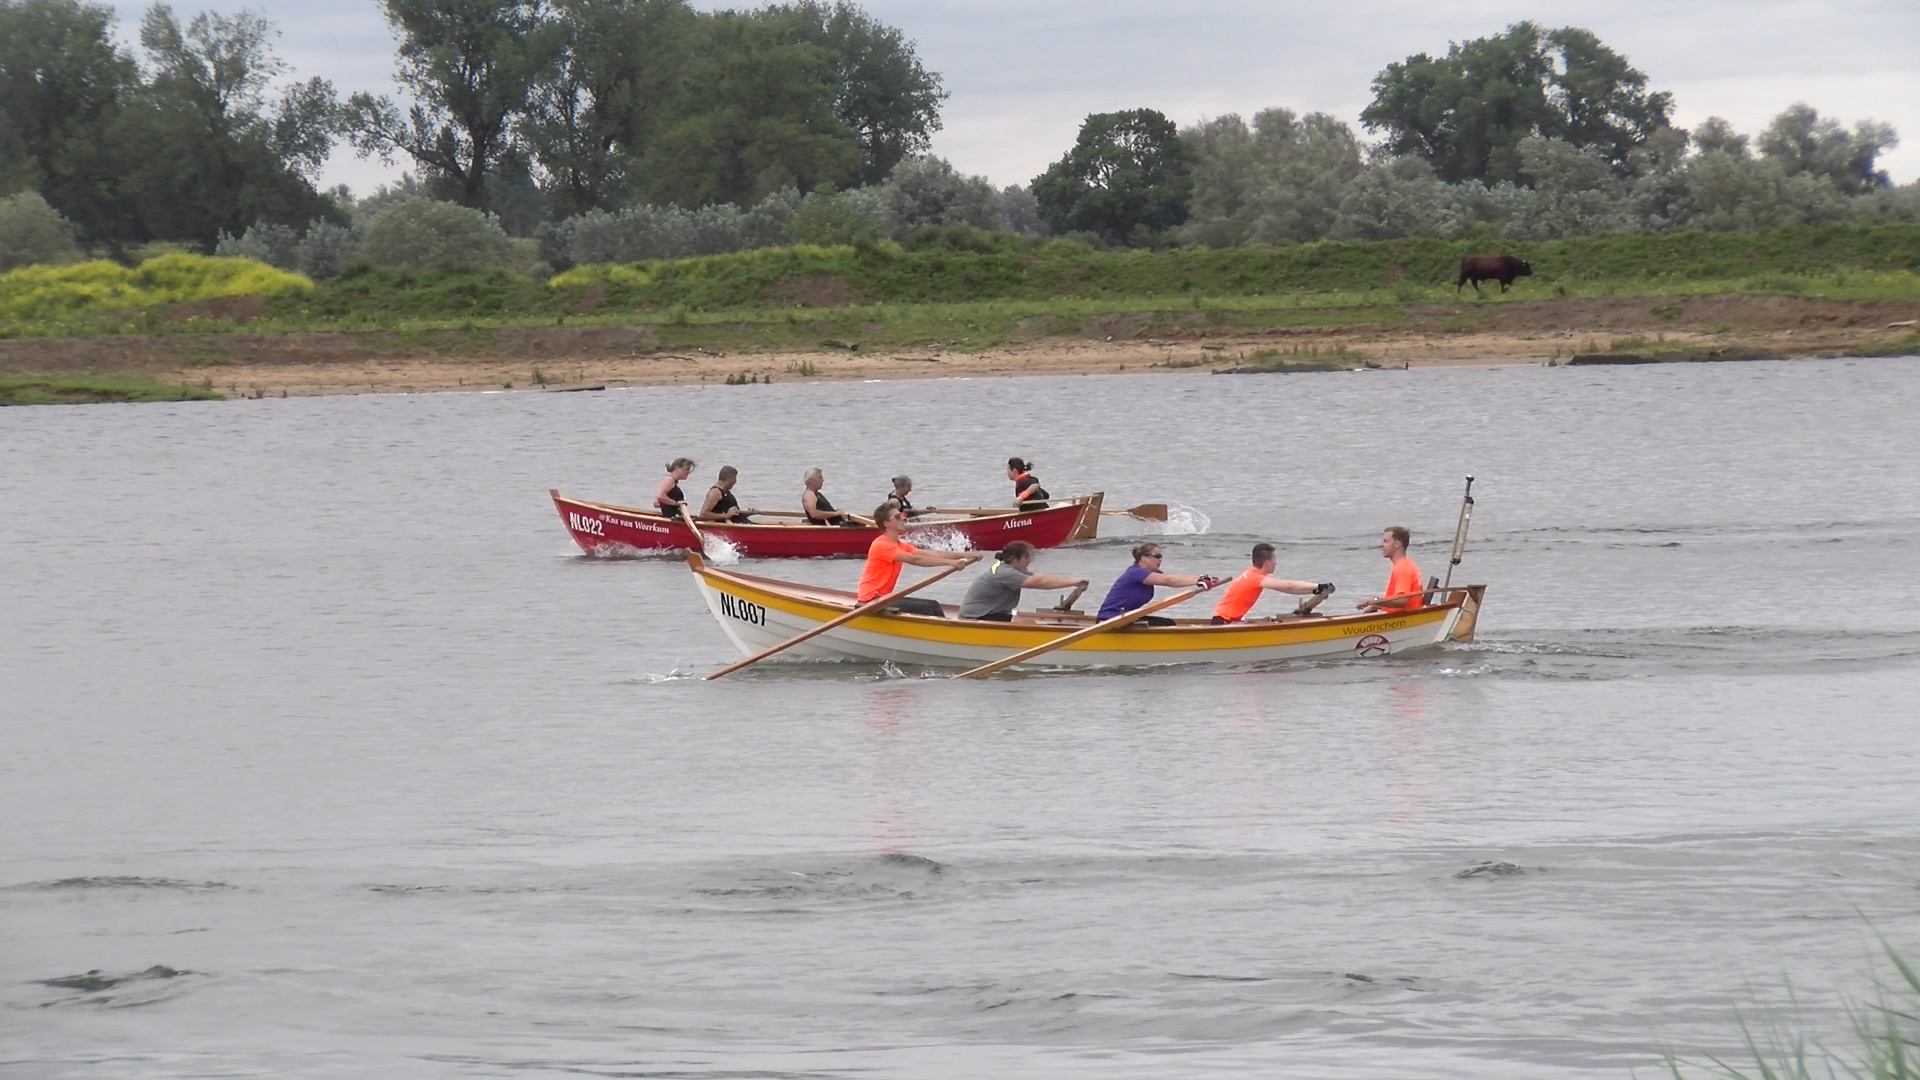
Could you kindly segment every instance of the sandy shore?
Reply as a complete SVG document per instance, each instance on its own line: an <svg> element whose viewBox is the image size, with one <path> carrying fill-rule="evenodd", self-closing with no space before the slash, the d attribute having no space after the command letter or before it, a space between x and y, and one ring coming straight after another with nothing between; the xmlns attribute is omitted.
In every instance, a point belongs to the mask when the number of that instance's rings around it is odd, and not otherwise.
<svg viewBox="0 0 1920 1080"><path fill-rule="evenodd" d="M1610 351L1623 341L1643 340L1656 350L1723 351L1741 355L1814 356L1885 351L1888 342L1910 335L1920 304L1825 301L1788 297L1716 297L1441 305L1405 309L1403 321L1359 325L1290 327L1241 332L1219 326L1157 326L1152 315L1102 317L1098 334L1048 337L966 352L934 347L821 347L807 352L663 348L652 326L539 327L429 334L349 333L227 334L0 341L0 373L127 373L244 396L638 386L741 381L803 381L1135 373L1223 369L1261 351L1277 351L1292 359L1385 368L1558 363L1578 354Z"/></svg>

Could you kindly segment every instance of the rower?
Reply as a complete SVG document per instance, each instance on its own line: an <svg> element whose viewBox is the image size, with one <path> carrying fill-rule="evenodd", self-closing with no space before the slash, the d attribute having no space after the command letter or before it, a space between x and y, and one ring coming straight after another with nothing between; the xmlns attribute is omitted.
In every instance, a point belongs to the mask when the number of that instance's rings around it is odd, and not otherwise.
<svg viewBox="0 0 1920 1080"><path fill-rule="evenodd" d="M903 474L892 478L892 490L883 502L894 506L909 518L922 514L933 512L934 508L930 507L917 509L910 503L909 496L914 485L910 476Z"/></svg>
<svg viewBox="0 0 1920 1080"><path fill-rule="evenodd" d="M1387 585L1382 595L1360 601L1357 606L1360 610L1409 612L1425 607L1420 568L1406 554L1411 541L1409 531L1400 525L1384 529L1379 546L1383 557L1393 564ZM1401 597L1393 601L1386 598Z"/></svg>
<svg viewBox="0 0 1920 1080"><path fill-rule="evenodd" d="M1323 597L1335 591L1333 584L1278 579L1272 576L1277 567L1276 550L1273 544L1263 542L1255 544L1251 551L1251 565L1226 587L1211 620L1214 625L1241 623L1259 599L1264 589L1288 594ZM1296 612L1304 614L1310 605L1303 604Z"/></svg>
<svg viewBox="0 0 1920 1080"><path fill-rule="evenodd" d="M681 519L686 501L679 483L689 478L697 464L691 459L679 456L666 466L667 474L660 483L653 502L656 511L664 517L675 520Z"/></svg>
<svg viewBox="0 0 1920 1080"><path fill-rule="evenodd" d="M1160 544L1146 543L1132 549L1134 563L1115 580L1098 613L1098 620L1104 621L1146 605L1153 600L1155 587L1160 586L1213 588L1221 579L1208 576L1171 575L1160 572L1164 556ZM1174 619L1149 615L1137 620L1135 625L1174 626Z"/></svg>
<svg viewBox="0 0 1920 1080"><path fill-rule="evenodd" d="M1035 550L1031 544L1023 541L1011 541L999 554L987 573L975 579L966 594L958 613L958 618L1011 623L1022 589L1048 590L1069 589L1075 590L1060 603L1057 610L1067 611L1090 583L1087 579L1035 574L1029 570Z"/></svg>
<svg viewBox="0 0 1920 1080"><path fill-rule="evenodd" d="M905 531L905 517L891 505L883 503L874 511L873 518L882 533L871 543L856 595L857 604L868 604L891 593L896 589L903 565L908 564L925 567L966 566L981 559L979 554L932 551L922 551L902 538ZM904 597L886 609L890 612L945 618L944 610L938 602L924 597Z"/></svg>
<svg viewBox="0 0 1920 1080"><path fill-rule="evenodd" d="M752 511L740 507L733 490L737 480L737 469L729 464L719 470L717 482L708 490L697 520L750 523L749 515Z"/></svg>
<svg viewBox="0 0 1920 1080"><path fill-rule="evenodd" d="M823 493L824 475L821 469L817 467L808 470L803 479L804 487L801 500L805 518L809 524L826 525L843 525L852 524L846 515L838 511Z"/></svg>
<svg viewBox="0 0 1920 1080"><path fill-rule="evenodd" d="M1014 484L1016 506L1022 510L1039 510L1047 507L1050 496L1032 473L1033 464L1019 457L1011 457L1008 462L1007 476Z"/></svg>

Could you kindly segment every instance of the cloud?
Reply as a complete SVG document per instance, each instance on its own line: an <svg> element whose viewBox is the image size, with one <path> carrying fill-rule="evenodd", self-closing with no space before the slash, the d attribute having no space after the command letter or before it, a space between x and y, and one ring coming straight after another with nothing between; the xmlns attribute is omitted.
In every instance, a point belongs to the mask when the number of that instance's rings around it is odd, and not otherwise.
<svg viewBox="0 0 1920 1080"><path fill-rule="evenodd" d="M1373 77L1386 64L1417 52L1444 52L1449 41L1493 34L1517 19L1588 28L1650 76L1652 87L1674 92L1683 126L1716 114L1755 134L1780 110L1799 100L1847 123L1866 118L1890 121L1912 138L1883 162L1901 182L1920 178L1920 70L1907 53L1920 35L1920 4L1874 0L1844 3L1809 0L1618 0L1503 7L1449 0L1369 0L1322 6L1243 0L865 0L867 10L915 40L924 63L941 74L951 95L933 148L966 172L986 174L999 184L1027 182L1065 151L1088 112L1154 107L1183 123L1235 111L1245 115L1270 106L1332 113L1356 125ZM394 43L377 3L365 0L253 0L284 31L279 50L304 75L326 76L341 89L391 92ZM399 171L339 150L327 167L328 180L364 189ZM143 6L124 3L123 29L136 28ZM700 0L703 9L745 6Z"/></svg>

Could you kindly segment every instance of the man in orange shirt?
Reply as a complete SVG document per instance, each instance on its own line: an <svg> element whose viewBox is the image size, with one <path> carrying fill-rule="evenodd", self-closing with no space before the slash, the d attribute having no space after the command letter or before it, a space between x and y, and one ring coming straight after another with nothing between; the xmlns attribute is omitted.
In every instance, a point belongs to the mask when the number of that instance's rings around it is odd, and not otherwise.
<svg viewBox="0 0 1920 1080"><path fill-rule="evenodd" d="M1254 545L1251 552L1251 566L1227 586L1211 620L1215 625L1241 622L1259 599L1262 590L1271 590L1288 594L1322 596L1333 593L1333 585L1272 578L1277 566L1274 545L1265 542Z"/></svg>
<svg viewBox="0 0 1920 1080"><path fill-rule="evenodd" d="M868 604L896 590L903 564L930 567L971 565L982 557L976 553L922 551L901 538L905 531L905 517L895 504L888 502L875 509L873 519L883 532L871 543L856 595L857 604ZM944 617L944 611L936 601L921 597L905 597L886 609L901 613Z"/></svg>
<svg viewBox="0 0 1920 1080"><path fill-rule="evenodd" d="M1360 610L1410 612L1424 607L1424 596L1406 594L1419 594L1423 588L1420 568L1406 555L1410 542L1410 532L1403 527L1395 526L1384 530L1380 543L1381 554L1393 563L1387 585L1380 596L1361 601L1357 606Z"/></svg>

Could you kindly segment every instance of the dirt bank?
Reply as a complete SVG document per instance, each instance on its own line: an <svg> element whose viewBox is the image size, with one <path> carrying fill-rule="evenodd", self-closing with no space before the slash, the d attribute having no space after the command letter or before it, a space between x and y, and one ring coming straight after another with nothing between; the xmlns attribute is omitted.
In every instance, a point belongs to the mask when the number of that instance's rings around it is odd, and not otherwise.
<svg viewBox="0 0 1920 1080"><path fill-rule="evenodd" d="M1071 334L1047 335L965 353L935 346L790 351L673 349L649 326L548 327L414 333L388 332L185 335L0 340L0 373L138 375L244 395L320 394L583 385L642 385L759 380L877 379L1141 372L1231 366L1242 357L1269 349L1304 360L1331 353L1346 361L1409 367L1549 362L1617 347L1739 355L1808 356L1885 352L1891 342L1911 336L1920 303L1861 303L1796 297L1722 296L1428 305L1391 310L1372 323L1251 330L1168 320L1162 315L1105 316Z"/></svg>

